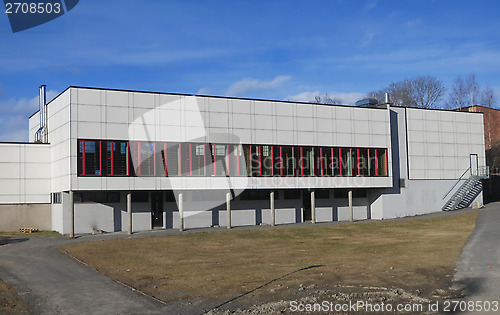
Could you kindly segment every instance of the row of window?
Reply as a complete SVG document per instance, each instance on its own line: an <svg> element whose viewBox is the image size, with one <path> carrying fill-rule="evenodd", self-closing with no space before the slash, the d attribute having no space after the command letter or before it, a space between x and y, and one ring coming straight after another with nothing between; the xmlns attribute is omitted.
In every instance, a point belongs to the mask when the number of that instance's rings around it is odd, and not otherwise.
<svg viewBox="0 0 500 315"><path fill-rule="evenodd" d="M105 191L91 192L74 192L74 203L120 203L120 192L114 191ZM267 189L249 189L244 191L238 196L240 200L269 200L271 190ZM344 199L348 197L348 189L317 189L315 192L315 199L330 199L330 191L334 193L334 198L338 199L342 198ZM311 192L298 189L285 189L283 192L283 199L300 200L304 193L309 193ZM144 203L149 202L149 192L145 191L136 191L131 193L131 198L133 203ZM353 198L366 198L366 190L362 189L355 189L353 192ZM173 191L167 191L162 199L168 202L175 202L176 200ZM61 193L52 193L52 203L61 204ZM202 201L208 199L202 194L192 194L193 200L198 201ZM280 200L280 194L278 190L275 190L274 200ZM220 192L219 200L225 199L225 192ZM212 192L207 192L207 194L212 195L217 192Z"/></svg>
<svg viewBox="0 0 500 315"><path fill-rule="evenodd" d="M87 176L226 176L293 176L297 177L308 176L388 176L387 153L387 148L359 148L267 145L188 143L149 142L135 141L78 140L78 176Z"/></svg>

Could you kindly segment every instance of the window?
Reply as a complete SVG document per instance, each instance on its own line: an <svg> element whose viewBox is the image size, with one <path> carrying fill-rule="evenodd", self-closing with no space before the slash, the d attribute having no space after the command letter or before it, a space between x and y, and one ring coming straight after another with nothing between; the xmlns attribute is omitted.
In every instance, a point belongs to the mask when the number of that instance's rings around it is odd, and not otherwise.
<svg viewBox="0 0 500 315"><path fill-rule="evenodd" d="M296 161L295 163L294 154L294 147L290 146L283 146L281 147L282 151L281 153L283 166L283 171L282 175L285 176L294 176L294 172Z"/></svg>
<svg viewBox="0 0 500 315"><path fill-rule="evenodd" d="M309 147L300 147L300 158L299 162L301 169L301 176L314 176L314 157L313 148Z"/></svg>
<svg viewBox="0 0 500 315"><path fill-rule="evenodd" d="M190 144L190 146L192 146L191 150L192 158L191 171L191 175L200 176L206 175L205 174L205 167L206 159L205 155L206 149L206 145L204 144Z"/></svg>
<svg viewBox="0 0 500 315"><path fill-rule="evenodd" d="M229 176L229 166L228 149L228 145L214 145L216 144L212 145L212 152L211 152L213 164L213 173L217 176Z"/></svg>
<svg viewBox="0 0 500 315"><path fill-rule="evenodd" d="M342 176L341 159L341 148L333 148L333 172L334 176Z"/></svg>
<svg viewBox="0 0 500 315"><path fill-rule="evenodd" d="M107 141L106 155L107 159L106 167L107 167L106 171L108 176L127 176L128 174L129 168L128 164L129 160L128 153L128 143L124 141Z"/></svg>
<svg viewBox="0 0 500 315"><path fill-rule="evenodd" d="M271 190L263 189L247 189L240 194L240 200L269 200L270 196ZM276 197L276 192L275 194L275 199Z"/></svg>
<svg viewBox="0 0 500 315"><path fill-rule="evenodd" d="M297 189L288 189L284 190L284 199L301 199L301 190Z"/></svg>
<svg viewBox="0 0 500 315"><path fill-rule="evenodd" d="M131 142L118 140L78 140L78 176L276 176L280 177L293 176L297 177L308 176L388 176L388 160L386 148L375 148L325 147L247 144L242 145L228 144L148 142L144 141Z"/></svg>
<svg viewBox="0 0 500 315"><path fill-rule="evenodd" d="M166 201L169 202L176 202L176 199L174 194L173 191L169 190L171 191L166 191Z"/></svg>
<svg viewBox="0 0 500 315"><path fill-rule="evenodd" d="M60 193L52 193L51 195L51 199L53 204L61 204L62 200L62 196L60 195L63 195L59 192Z"/></svg>
<svg viewBox="0 0 500 315"><path fill-rule="evenodd" d="M120 203L120 193L118 192L107 192L107 202L110 203Z"/></svg>
<svg viewBox="0 0 500 315"><path fill-rule="evenodd" d="M273 149L272 157L273 163L273 175L276 176L283 176L283 172L282 153L282 147L280 146L274 146Z"/></svg>
<svg viewBox="0 0 500 315"><path fill-rule="evenodd" d="M155 171L156 167L155 158L155 142L131 142L131 154L133 166L133 171L136 176L155 176L156 172Z"/></svg>
<svg viewBox="0 0 500 315"><path fill-rule="evenodd" d="M321 148L315 148L315 174L318 176L333 176L333 162L332 155L334 148L319 147Z"/></svg>
<svg viewBox="0 0 500 315"><path fill-rule="evenodd" d="M167 176L177 176L181 175L181 150L180 150L182 145L180 144L174 143L172 144L167 144L166 153L166 162Z"/></svg>
<svg viewBox="0 0 500 315"><path fill-rule="evenodd" d="M329 190L327 189L317 189L319 190L315 190L315 198L318 199L329 199L330 197Z"/></svg>
<svg viewBox="0 0 500 315"><path fill-rule="evenodd" d="M78 143L78 174L84 176L101 176L101 167L102 163L101 148L101 141L87 140L79 140Z"/></svg>
<svg viewBox="0 0 500 315"><path fill-rule="evenodd" d="M252 176L252 146L250 145L243 145L244 162L245 164L246 174L243 174L241 175Z"/></svg>
<svg viewBox="0 0 500 315"><path fill-rule="evenodd" d="M348 197L348 189L335 189L334 192L334 197L337 199L347 199ZM353 189L353 198L366 198L366 190L364 189Z"/></svg>
<svg viewBox="0 0 500 315"><path fill-rule="evenodd" d="M138 202L136 203L143 202L148 202L149 200L149 194L148 192L144 192L138 191L140 192L132 192L131 195L132 202Z"/></svg>
<svg viewBox="0 0 500 315"><path fill-rule="evenodd" d="M74 202L77 203L120 203L120 192L114 192L98 191L96 192L86 192L74 193Z"/></svg>
<svg viewBox="0 0 500 315"><path fill-rule="evenodd" d="M350 148L342 148L341 151L341 157L340 161L341 167L341 176L351 176L353 175L352 170L353 172L352 153L352 149Z"/></svg>
<svg viewBox="0 0 500 315"><path fill-rule="evenodd" d="M387 176L388 174L387 163L387 149L376 149L377 163L377 176Z"/></svg>
<svg viewBox="0 0 500 315"><path fill-rule="evenodd" d="M369 158L369 150L367 149L363 149L359 148L357 149L357 153L356 166L357 172L356 174L360 176L369 176L369 162L368 164Z"/></svg>
<svg viewBox="0 0 500 315"><path fill-rule="evenodd" d="M261 176L272 176L273 174L273 146L267 145L262 145L264 146L260 146L262 152L261 163L262 167L261 168Z"/></svg>
<svg viewBox="0 0 500 315"><path fill-rule="evenodd" d="M230 175L233 176L240 176L241 174L241 168L244 164L242 163L243 157L241 150L241 146L237 145L228 145L229 149L229 155L228 153L229 163Z"/></svg>

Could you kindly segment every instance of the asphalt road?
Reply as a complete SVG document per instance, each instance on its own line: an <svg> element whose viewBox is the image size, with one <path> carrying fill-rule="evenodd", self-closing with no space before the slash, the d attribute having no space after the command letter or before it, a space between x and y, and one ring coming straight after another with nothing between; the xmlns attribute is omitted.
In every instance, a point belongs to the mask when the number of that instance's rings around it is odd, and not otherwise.
<svg viewBox="0 0 500 315"><path fill-rule="evenodd" d="M489 314L500 314L500 203L492 203L487 205L484 209L480 210L475 228L464 248L461 256L457 264L457 273L454 280L466 286L467 301L480 302L479 304L492 303L498 303L498 312L489 312ZM483 309L480 313L477 308L475 312L469 313L487 314Z"/></svg>
<svg viewBox="0 0 500 315"><path fill-rule="evenodd" d="M23 237L12 240L0 242L0 277L12 285L15 289L30 306L35 314L179 314L177 305L167 306L152 299L142 295L100 274L94 270L86 267L58 251L59 247L69 241L62 237L32 237L28 239Z"/></svg>

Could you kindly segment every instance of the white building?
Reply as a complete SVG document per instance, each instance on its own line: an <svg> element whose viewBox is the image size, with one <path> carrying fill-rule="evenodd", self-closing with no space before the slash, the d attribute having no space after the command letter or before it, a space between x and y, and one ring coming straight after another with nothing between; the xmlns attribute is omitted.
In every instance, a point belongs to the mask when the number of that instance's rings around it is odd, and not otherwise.
<svg viewBox="0 0 500 315"><path fill-rule="evenodd" d="M106 231L126 231L131 220L134 231L156 228L188 228L230 225L283 224L307 221L320 222L341 220L384 219L440 211L453 195L456 202L447 206L451 209L482 201L479 179L485 164L483 115L476 113L380 106L338 106L304 103L75 87L71 86L45 106L43 86L41 90L41 110L29 118L30 143L0 143L0 230L34 227L58 231L65 234L90 232L94 229ZM353 197L349 208L348 194ZM227 212L228 195L231 211ZM131 218L127 213L128 205L131 209Z"/></svg>

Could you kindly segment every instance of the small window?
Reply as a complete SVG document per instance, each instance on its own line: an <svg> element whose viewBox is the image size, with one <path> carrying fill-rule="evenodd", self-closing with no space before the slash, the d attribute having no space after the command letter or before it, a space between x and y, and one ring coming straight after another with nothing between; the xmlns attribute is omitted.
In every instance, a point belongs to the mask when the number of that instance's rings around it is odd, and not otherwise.
<svg viewBox="0 0 500 315"><path fill-rule="evenodd" d="M169 202L176 202L176 199L173 191L166 191L166 201Z"/></svg>
<svg viewBox="0 0 500 315"><path fill-rule="evenodd" d="M62 200L62 196L61 195L63 194L59 193L52 193L52 203L55 204L61 204Z"/></svg>
<svg viewBox="0 0 500 315"><path fill-rule="evenodd" d="M264 189L249 189L247 190L246 190L240 194L240 200L269 200L270 198L270 194L272 190ZM277 199L277 195L275 192L275 199Z"/></svg>
<svg viewBox="0 0 500 315"><path fill-rule="evenodd" d="M334 198L337 199L344 199L348 198L348 190L344 189L335 189L334 192Z"/></svg>
<svg viewBox="0 0 500 315"><path fill-rule="evenodd" d="M317 189L319 190L315 190L315 198L318 199L329 199L330 197L329 190L327 189Z"/></svg>
<svg viewBox="0 0 500 315"><path fill-rule="evenodd" d="M147 192L132 192L131 198L132 200L132 202L138 202L136 203L143 202L148 202L149 200L149 193Z"/></svg>
<svg viewBox="0 0 500 315"><path fill-rule="evenodd" d="M348 197L348 193L349 189L338 189L334 190L334 195L336 199L347 199ZM366 190L364 189L353 189L353 198L366 198Z"/></svg>
<svg viewBox="0 0 500 315"><path fill-rule="evenodd" d="M298 189L286 189L288 190L284 190L284 199L301 199L301 191Z"/></svg>
<svg viewBox="0 0 500 315"><path fill-rule="evenodd" d="M120 193L118 192L108 192L107 195L107 202L110 203L120 203Z"/></svg>

